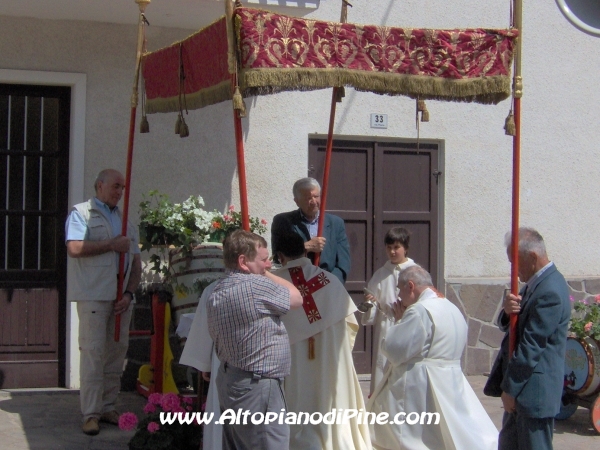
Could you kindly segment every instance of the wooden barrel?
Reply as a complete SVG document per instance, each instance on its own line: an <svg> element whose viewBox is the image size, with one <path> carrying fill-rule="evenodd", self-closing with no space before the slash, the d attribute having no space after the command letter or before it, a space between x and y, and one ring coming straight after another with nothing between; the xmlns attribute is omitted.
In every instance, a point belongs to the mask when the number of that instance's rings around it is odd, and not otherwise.
<svg viewBox="0 0 600 450"><path fill-rule="evenodd" d="M182 314L189 313L195 313L197 306L199 297L204 288L216 280L224 277L223 249L221 243L214 243L210 242L198 246L193 250L191 258L183 258L179 250L175 250L171 255L171 264L173 271L173 278L179 284L183 284L189 288L196 287L189 295L174 294L172 302L172 309L176 327L179 323L179 320Z"/></svg>
<svg viewBox="0 0 600 450"><path fill-rule="evenodd" d="M598 343L594 339L587 337L583 339L568 337L566 347L564 376L565 378L565 386L567 390L579 396L587 396L595 394L600 391L600 351Z"/></svg>

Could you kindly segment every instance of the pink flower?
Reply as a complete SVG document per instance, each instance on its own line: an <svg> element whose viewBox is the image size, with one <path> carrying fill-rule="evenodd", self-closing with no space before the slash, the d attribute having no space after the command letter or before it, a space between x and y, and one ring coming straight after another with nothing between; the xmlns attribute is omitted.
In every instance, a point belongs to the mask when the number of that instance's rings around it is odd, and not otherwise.
<svg viewBox="0 0 600 450"><path fill-rule="evenodd" d="M230 221L231 217L230 216L226 214L226 215L223 216L223 219L226 221Z"/></svg>
<svg viewBox="0 0 600 450"><path fill-rule="evenodd" d="M184 413L187 411L184 408L179 405L172 407L172 412L177 413Z"/></svg>
<svg viewBox="0 0 600 450"><path fill-rule="evenodd" d="M137 425L138 421L137 417L134 413L128 412L122 414L119 418L119 422L118 424L120 429L122 430L126 430L127 431L135 429Z"/></svg>
<svg viewBox="0 0 600 450"><path fill-rule="evenodd" d="M584 329L587 333L588 332L592 329L593 324L592 322L588 322L584 327Z"/></svg>
<svg viewBox="0 0 600 450"><path fill-rule="evenodd" d="M268 222L263 218L264 219L261 219L260 223L263 225L267 225Z"/></svg>
<svg viewBox="0 0 600 450"><path fill-rule="evenodd" d="M571 296L573 295L569 296L570 301L572 304L575 300L573 296Z"/></svg>
<svg viewBox="0 0 600 450"><path fill-rule="evenodd" d="M180 408L180 402L179 398L176 394L172 393L167 393L165 394L164 394L161 402L161 406L164 411L167 412L175 411L175 408Z"/></svg>
<svg viewBox="0 0 600 450"><path fill-rule="evenodd" d="M160 405L162 401L162 394L158 393L151 393L148 398L148 402L153 404L156 405Z"/></svg>
<svg viewBox="0 0 600 450"><path fill-rule="evenodd" d="M145 414L150 414L155 412L157 408L155 404L151 403L147 403L143 410Z"/></svg>
<svg viewBox="0 0 600 450"><path fill-rule="evenodd" d="M150 433L154 433L160 429L160 427L158 423L154 422L150 422L147 427L147 429Z"/></svg>
<svg viewBox="0 0 600 450"><path fill-rule="evenodd" d="M188 411L192 411L193 409L193 407L189 405L187 407L186 405L186 410Z"/></svg>
<svg viewBox="0 0 600 450"><path fill-rule="evenodd" d="M595 296L595 300L596 304L600 304L600 294L599 294Z"/></svg>
<svg viewBox="0 0 600 450"><path fill-rule="evenodd" d="M229 207L229 211L233 211L235 210L235 206L234 205L230 205Z"/></svg>
<svg viewBox="0 0 600 450"><path fill-rule="evenodd" d="M192 405L194 401L195 400L191 397L183 397L182 401L187 404L190 405Z"/></svg>

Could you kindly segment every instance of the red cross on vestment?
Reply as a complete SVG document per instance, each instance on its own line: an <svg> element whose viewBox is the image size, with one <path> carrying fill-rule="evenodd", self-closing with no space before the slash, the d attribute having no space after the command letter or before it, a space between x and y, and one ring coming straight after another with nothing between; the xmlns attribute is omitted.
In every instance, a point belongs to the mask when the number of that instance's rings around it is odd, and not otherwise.
<svg viewBox="0 0 600 450"><path fill-rule="evenodd" d="M312 294L319 290L330 282L323 271L306 282L301 266L292 268L288 269L293 283L302 295L304 301L303 303L303 307L309 322L309 324L322 319Z"/></svg>

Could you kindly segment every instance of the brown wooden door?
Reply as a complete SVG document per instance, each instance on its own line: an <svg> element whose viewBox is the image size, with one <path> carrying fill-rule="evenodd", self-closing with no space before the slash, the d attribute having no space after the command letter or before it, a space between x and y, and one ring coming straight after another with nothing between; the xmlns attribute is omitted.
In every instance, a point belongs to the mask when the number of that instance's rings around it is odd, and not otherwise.
<svg viewBox="0 0 600 450"><path fill-rule="evenodd" d="M334 140L326 210L344 219L350 245L352 268L345 286L356 304L363 301L363 289L375 271L385 263L386 258L383 240L385 234L391 227L402 226L411 231L411 242L409 256L429 270L436 281L438 258L437 250L438 228L438 183L440 179L436 174L438 170L438 144L421 143L418 150L415 142L385 142ZM370 373L372 352L372 327L361 327L355 343L353 354L355 366L358 373ZM309 139L309 175L322 183L326 141L321 139Z"/></svg>
<svg viewBox="0 0 600 450"><path fill-rule="evenodd" d="M44 387L65 386L66 288L66 248L64 242L64 225L68 207L68 164L70 117L70 88L66 87L0 84L0 388Z"/></svg>

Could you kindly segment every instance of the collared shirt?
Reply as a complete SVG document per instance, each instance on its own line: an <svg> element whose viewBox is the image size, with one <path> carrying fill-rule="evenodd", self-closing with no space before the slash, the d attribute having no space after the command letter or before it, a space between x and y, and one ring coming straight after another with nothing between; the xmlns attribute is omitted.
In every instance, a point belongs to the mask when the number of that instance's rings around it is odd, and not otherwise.
<svg viewBox="0 0 600 450"><path fill-rule="evenodd" d="M300 213L302 221L306 226L309 232L310 237L312 238L318 235L318 226L319 212L317 212L317 214L313 220L312 221L307 218L304 214L300 208Z"/></svg>
<svg viewBox="0 0 600 450"><path fill-rule="evenodd" d="M290 295L288 290L262 275L251 274L235 270L226 270L226 277L218 282L206 305L209 332L215 344L215 348L220 361L237 368L270 378L282 378L289 375L291 363L290 348L287 332L280 318L290 310Z"/></svg>

